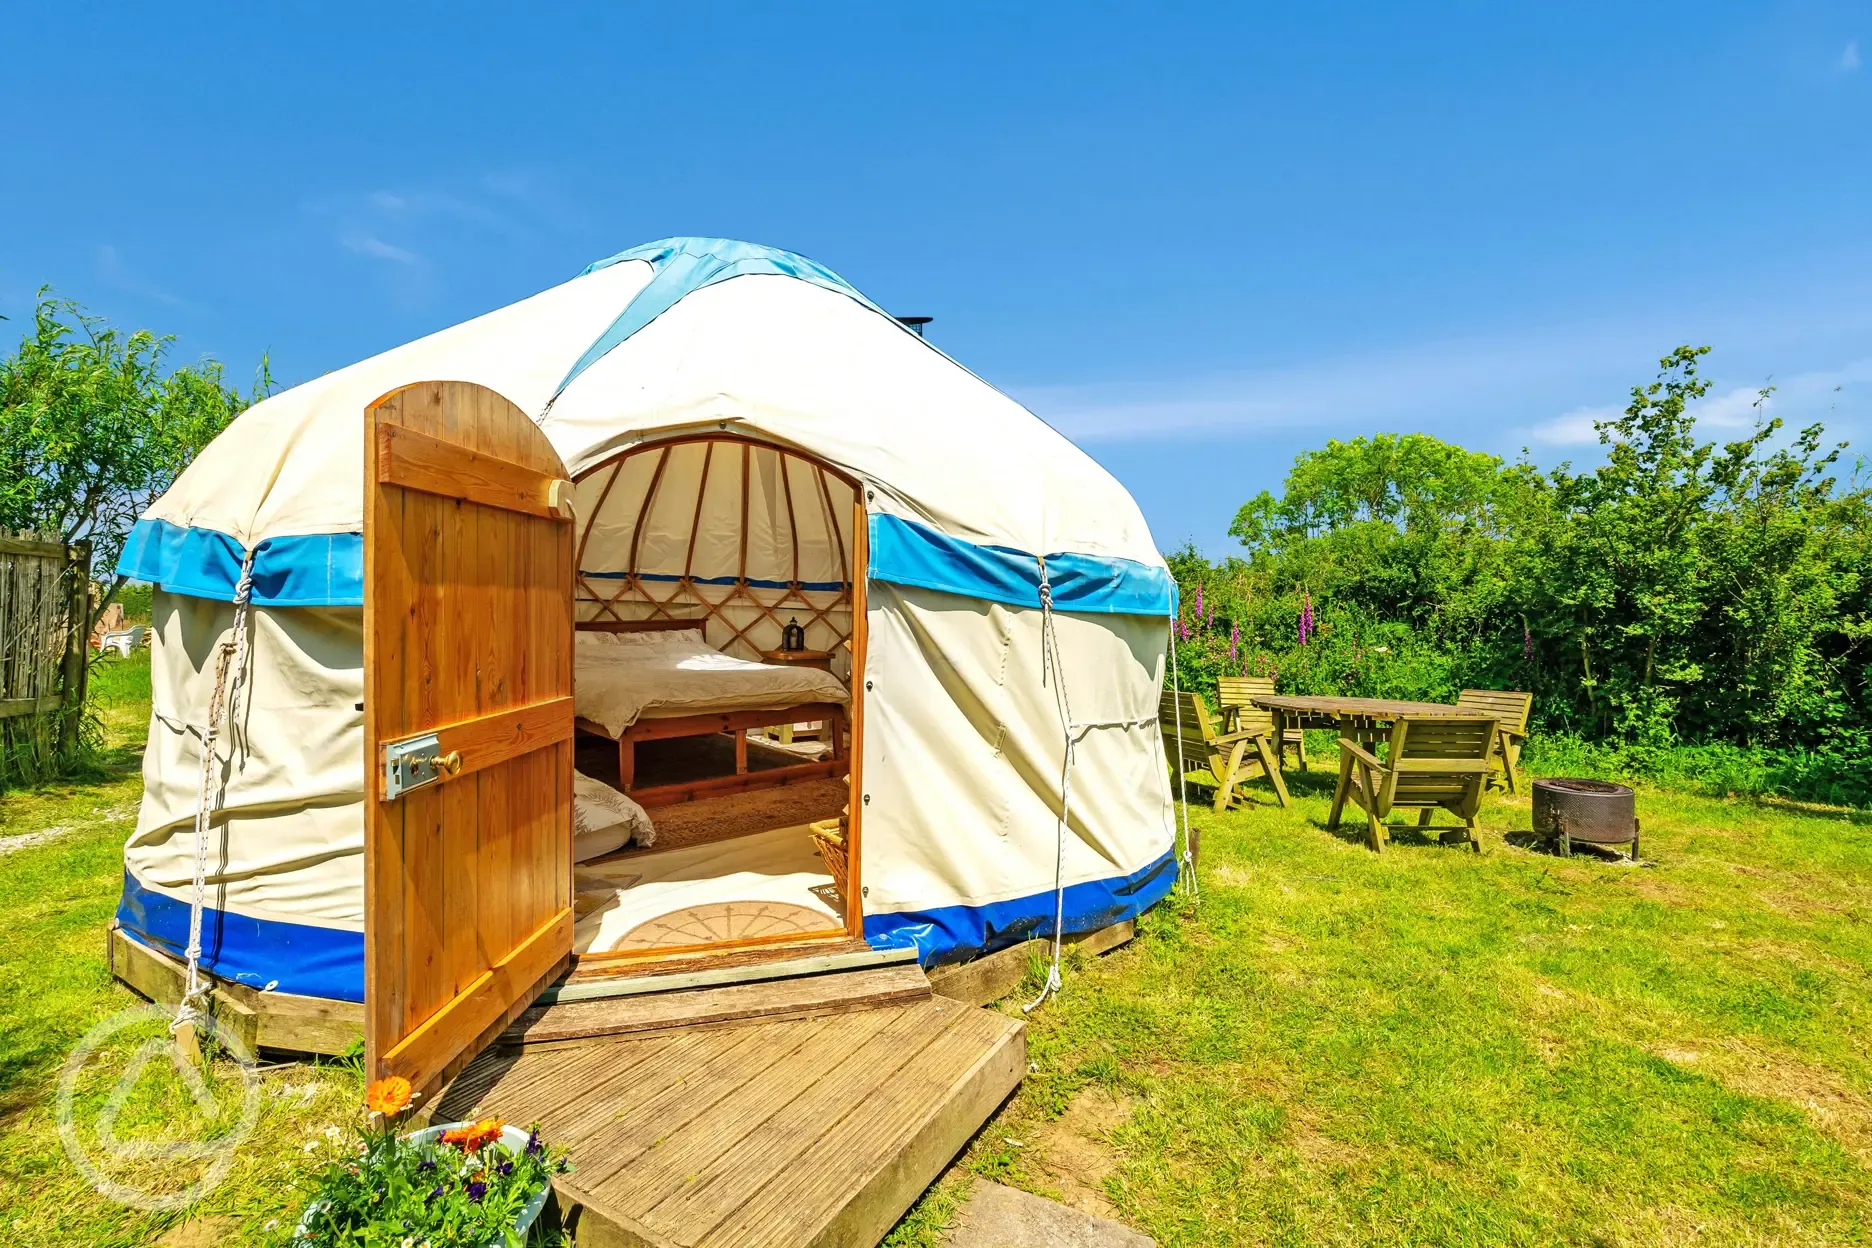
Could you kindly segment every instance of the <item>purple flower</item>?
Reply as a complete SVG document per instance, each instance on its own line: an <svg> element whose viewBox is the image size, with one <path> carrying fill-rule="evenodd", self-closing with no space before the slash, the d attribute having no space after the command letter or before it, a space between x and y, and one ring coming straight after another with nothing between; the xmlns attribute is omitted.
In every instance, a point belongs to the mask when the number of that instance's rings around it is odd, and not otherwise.
<svg viewBox="0 0 1872 1248"><path fill-rule="evenodd" d="M467 1194L470 1201L477 1203L481 1202L485 1196L487 1189L486 1183L479 1180L468 1183Z"/></svg>
<svg viewBox="0 0 1872 1248"><path fill-rule="evenodd" d="M1196 589L1195 602L1195 612L1198 620L1202 620L1204 616L1203 586L1199 581Z"/></svg>
<svg viewBox="0 0 1872 1248"><path fill-rule="evenodd" d="M1523 648L1524 660L1532 660L1534 651L1532 641L1531 632L1524 621L1524 644Z"/></svg>
<svg viewBox="0 0 1872 1248"><path fill-rule="evenodd" d="M537 1130L533 1130L529 1135L525 1150L527 1155L537 1156L543 1154L544 1148Z"/></svg>
<svg viewBox="0 0 1872 1248"><path fill-rule="evenodd" d="M1298 633L1299 643L1303 646L1307 644L1309 636L1314 630L1314 620L1310 600L1310 592L1303 590L1303 607L1299 618Z"/></svg>
<svg viewBox="0 0 1872 1248"><path fill-rule="evenodd" d="M503 1177L510 1176L513 1172L515 1167L513 1161L504 1161L496 1167L497 1173Z"/></svg>
<svg viewBox="0 0 1872 1248"><path fill-rule="evenodd" d="M432 1203L442 1197L444 1188L438 1184L429 1194L426 1199L426 1203Z"/></svg>
<svg viewBox="0 0 1872 1248"><path fill-rule="evenodd" d="M419 1173L426 1173L432 1171L436 1168L436 1162L431 1158L425 1158L419 1164L418 1169Z"/></svg>
<svg viewBox="0 0 1872 1248"><path fill-rule="evenodd" d="M1240 637L1239 622L1232 624L1229 647L1229 658L1231 663L1236 662Z"/></svg>

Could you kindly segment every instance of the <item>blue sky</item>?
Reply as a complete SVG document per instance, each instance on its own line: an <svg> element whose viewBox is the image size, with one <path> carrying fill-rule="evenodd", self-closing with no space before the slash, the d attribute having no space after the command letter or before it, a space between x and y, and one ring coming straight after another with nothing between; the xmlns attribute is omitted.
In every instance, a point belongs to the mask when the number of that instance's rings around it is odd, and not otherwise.
<svg viewBox="0 0 1872 1248"><path fill-rule="evenodd" d="M1713 344L1710 429L1746 428L1753 390L1772 381L1777 414L1872 438L1872 69L1872 4L1729 5L1238 5L392 6L284 5L12 8L0 94L0 312L18 321L43 282L121 323L176 333L180 357L214 354L244 380L265 351L280 381L296 382L557 283L597 257L667 234L718 234L782 245L821 259L893 311L931 315L939 344L1084 444L1138 495L1160 543L1225 552L1234 508L1325 437L1412 429L1543 464L1595 455L1590 424L1679 341Z"/></svg>

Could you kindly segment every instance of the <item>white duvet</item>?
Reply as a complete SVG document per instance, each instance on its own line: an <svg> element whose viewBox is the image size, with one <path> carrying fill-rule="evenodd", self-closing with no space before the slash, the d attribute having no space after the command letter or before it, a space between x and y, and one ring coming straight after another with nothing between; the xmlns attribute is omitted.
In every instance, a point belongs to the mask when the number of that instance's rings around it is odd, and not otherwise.
<svg viewBox="0 0 1872 1248"><path fill-rule="evenodd" d="M698 629L634 633L577 632L574 690L575 714L598 724L615 737L640 718L767 708L780 709L813 702L848 703L847 689L835 676L817 669L756 663L732 657L707 646Z"/></svg>

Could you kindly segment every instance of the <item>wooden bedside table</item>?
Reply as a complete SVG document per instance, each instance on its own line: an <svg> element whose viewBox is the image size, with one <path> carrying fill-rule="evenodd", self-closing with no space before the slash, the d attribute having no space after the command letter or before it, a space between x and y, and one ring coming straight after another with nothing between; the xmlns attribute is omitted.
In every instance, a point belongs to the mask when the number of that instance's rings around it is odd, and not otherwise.
<svg viewBox="0 0 1872 1248"><path fill-rule="evenodd" d="M782 665L817 668L831 673L832 651L806 649L793 651L781 650L761 651L764 661ZM808 724L791 724L777 725L768 730L782 743L792 743L797 737L821 738L825 735L826 725L820 722Z"/></svg>
<svg viewBox="0 0 1872 1248"><path fill-rule="evenodd" d="M795 666L812 667L831 672L832 651L807 649L791 651L783 650L771 650L761 651L764 661L771 663Z"/></svg>

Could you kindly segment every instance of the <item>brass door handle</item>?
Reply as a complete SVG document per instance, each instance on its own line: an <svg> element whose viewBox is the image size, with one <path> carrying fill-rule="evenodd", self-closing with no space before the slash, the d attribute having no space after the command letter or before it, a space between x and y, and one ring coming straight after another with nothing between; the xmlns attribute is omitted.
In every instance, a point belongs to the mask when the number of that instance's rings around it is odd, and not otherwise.
<svg viewBox="0 0 1872 1248"><path fill-rule="evenodd" d="M438 767L451 775L459 774L462 768L463 762L462 757L459 751L453 751L438 760Z"/></svg>

